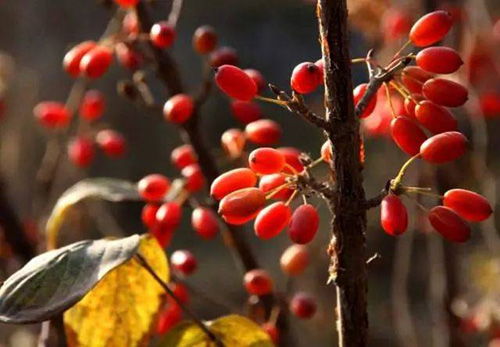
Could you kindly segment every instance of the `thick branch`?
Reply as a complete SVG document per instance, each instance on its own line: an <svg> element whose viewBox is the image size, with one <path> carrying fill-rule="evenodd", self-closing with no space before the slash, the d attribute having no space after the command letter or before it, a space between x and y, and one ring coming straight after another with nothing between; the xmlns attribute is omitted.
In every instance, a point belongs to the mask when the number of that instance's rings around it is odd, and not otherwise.
<svg viewBox="0 0 500 347"><path fill-rule="evenodd" d="M359 133L359 121L354 112L348 38L346 0L319 0L317 10L323 57L325 65L325 98L327 127L326 131L332 144L333 161L332 170L336 184L336 192L328 202L333 213L332 228L333 234L329 249L329 253L331 257L330 278L337 286L337 301L339 340L340 346L366 346L368 332L367 295L366 244L365 238L366 222L365 195L363 188L359 152L361 141Z"/></svg>

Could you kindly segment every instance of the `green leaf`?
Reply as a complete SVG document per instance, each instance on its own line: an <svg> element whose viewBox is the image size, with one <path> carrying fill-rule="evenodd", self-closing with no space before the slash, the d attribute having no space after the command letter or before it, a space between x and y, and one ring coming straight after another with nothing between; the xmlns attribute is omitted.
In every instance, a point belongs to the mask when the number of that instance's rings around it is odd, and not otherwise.
<svg viewBox="0 0 500 347"><path fill-rule="evenodd" d="M83 297L109 272L133 257L136 253L142 238L138 235L133 235L129 237L115 240L88 240L75 243L62 248L44 253L34 258L18 271L6 280L0 289L0 322L11 323L33 323L47 320L71 307Z"/></svg>
<svg viewBox="0 0 500 347"><path fill-rule="evenodd" d="M217 336L224 346L239 347L269 347L274 346L268 334L255 323L247 318L237 315L228 315L206 323L210 330ZM189 321L185 321L180 323L163 338L159 345L161 347L212 347L216 346L204 332L193 322Z"/></svg>
<svg viewBox="0 0 500 347"><path fill-rule="evenodd" d="M64 192L58 200L47 222L46 228L47 236L47 245L48 249L56 248L57 238L59 230L70 207L79 202L85 199L92 198L97 198L114 202L130 200L141 200L136 188L136 184L124 180L109 178L92 178L85 179L77 183Z"/></svg>

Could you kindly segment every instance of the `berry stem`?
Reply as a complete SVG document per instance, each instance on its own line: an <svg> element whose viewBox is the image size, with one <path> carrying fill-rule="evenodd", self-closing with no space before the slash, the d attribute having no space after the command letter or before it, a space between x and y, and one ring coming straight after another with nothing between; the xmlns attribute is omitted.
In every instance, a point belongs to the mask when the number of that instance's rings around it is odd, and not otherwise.
<svg viewBox="0 0 500 347"><path fill-rule="evenodd" d="M411 40L409 40L405 42L401 47L394 55L392 61L396 60L407 47L412 43Z"/></svg>
<svg viewBox="0 0 500 347"><path fill-rule="evenodd" d="M268 200L272 198L275 195L281 190L287 188L294 183L288 182L286 183L281 185L271 190L266 196L266 200Z"/></svg>
<svg viewBox="0 0 500 347"><path fill-rule="evenodd" d="M387 99L391 112L393 118L395 118L397 117L392 100L390 93L389 86L386 82L384 82L385 90Z"/></svg>
<svg viewBox="0 0 500 347"><path fill-rule="evenodd" d="M418 159L421 155L419 152L418 154L417 154L406 161L401 168L396 177L392 180L391 185L391 190L396 191L400 189L402 180L407 170L414 160Z"/></svg>
<svg viewBox="0 0 500 347"><path fill-rule="evenodd" d="M279 100L266 97L261 96L256 94L255 99L260 100L265 102L277 104L281 106L286 107L286 102Z"/></svg>
<svg viewBox="0 0 500 347"><path fill-rule="evenodd" d="M308 165L307 168L310 169L324 162L323 158L321 157L317 159Z"/></svg>
<svg viewBox="0 0 500 347"><path fill-rule="evenodd" d="M285 204L287 206L291 205L290 204L294 199L298 193L298 190L295 190L289 198Z"/></svg>
<svg viewBox="0 0 500 347"><path fill-rule="evenodd" d="M353 58L355 59L351 59L351 63L353 64L358 63L363 63L367 61L366 58Z"/></svg>
<svg viewBox="0 0 500 347"><path fill-rule="evenodd" d="M403 187L404 192L406 193L410 193L419 194L436 198L437 199L442 199L445 198L441 195L429 191L427 191L432 189L430 188L410 187L409 187Z"/></svg>

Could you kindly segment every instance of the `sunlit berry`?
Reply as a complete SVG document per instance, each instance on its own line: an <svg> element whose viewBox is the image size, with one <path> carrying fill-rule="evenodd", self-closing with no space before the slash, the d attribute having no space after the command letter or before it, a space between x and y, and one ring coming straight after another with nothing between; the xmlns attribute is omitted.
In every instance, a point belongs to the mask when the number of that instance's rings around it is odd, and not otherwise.
<svg viewBox="0 0 500 347"><path fill-rule="evenodd" d="M63 68L70 76L74 77L78 77L81 73L80 68L80 63L84 55L92 49L96 47L96 41L85 41L70 49L65 55L63 61Z"/></svg>
<svg viewBox="0 0 500 347"><path fill-rule="evenodd" d="M159 244L162 248L165 248L169 246L172 240L175 230L176 229L170 226L158 223L155 223L149 230L149 231L155 238Z"/></svg>
<svg viewBox="0 0 500 347"><path fill-rule="evenodd" d="M303 292L298 292L300 293L295 294L290 301L289 308L292 313L299 318L304 319L310 319L316 312L317 306L315 301L313 297Z"/></svg>
<svg viewBox="0 0 500 347"><path fill-rule="evenodd" d="M261 269L255 269L247 272L244 276L243 282L246 289L249 294L257 295L261 296L262 295L270 294L273 289L273 283L271 278L269 274L265 270Z"/></svg>
<svg viewBox="0 0 500 347"><path fill-rule="evenodd" d="M137 3L141 0L114 0L115 2L116 3L121 6L127 8L132 7L137 5Z"/></svg>
<svg viewBox="0 0 500 347"><path fill-rule="evenodd" d="M183 283L179 282L172 282L168 284L170 285L169 286L176 298L183 303L187 303L189 300L189 295L188 288ZM173 303L174 301L172 300L168 300Z"/></svg>
<svg viewBox="0 0 500 347"><path fill-rule="evenodd" d="M159 208L159 205L155 204L147 203L143 208L141 214L141 219L143 223L146 227L150 229L157 223L156 220L156 214Z"/></svg>
<svg viewBox="0 0 500 347"><path fill-rule="evenodd" d="M441 234L445 238L450 241L459 243L467 241L470 237L470 227L461 217L450 208L442 206L436 206L430 210L428 218L433 228Z"/></svg>
<svg viewBox="0 0 500 347"><path fill-rule="evenodd" d="M226 172L215 179L212 183L210 189L210 194L214 199L219 200L231 193L240 189L245 188L254 187L257 182L257 177L253 171L247 168L238 168Z"/></svg>
<svg viewBox="0 0 500 347"><path fill-rule="evenodd" d="M416 122L409 118L402 116L394 118L391 122L391 134L394 141L398 146L402 150L409 155L413 156L419 153L421 144L427 139L426 135Z"/></svg>
<svg viewBox="0 0 500 347"><path fill-rule="evenodd" d="M192 164L185 167L181 170L181 175L185 178L186 182L185 188L190 192L196 192L202 189L205 183L205 179L201 170L200 166L197 164Z"/></svg>
<svg viewBox="0 0 500 347"><path fill-rule="evenodd" d="M151 43L155 46L159 48L166 48L170 47L173 43L176 37L176 33L175 28L166 21L162 21L154 24L151 28L150 33L150 37Z"/></svg>
<svg viewBox="0 0 500 347"><path fill-rule="evenodd" d="M291 76L291 85L292 89L298 93L303 94L307 94L312 92L316 90L319 85L323 82L322 73L319 67L313 63L309 62L305 62L296 66L293 70Z"/></svg>
<svg viewBox="0 0 500 347"><path fill-rule="evenodd" d="M231 109L232 113L236 119L245 124L247 124L257 120L261 118L262 112L260 107L258 104L248 101L235 100L231 102Z"/></svg>
<svg viewBox="0 0 500 347"><path fill-rule="evenodd" d="M110 157L115 158L123 156L126 150L126 143L125 139L122 134L116 131L108 129L99 131L96 135L96 142L99 147L104 151L104 153Z"/></svg>
<svg viewBox="0 0 500 347"><path fill-rule="evenodd" d="M387 41L392 41L397 40L406 35L407 35L411 28L412 24L412 18L408 12L399 8L393 8L388 9L384 14L380 22L381 26L381 31Z"/></svg>
<svg viewBox="0 0 500 347"><path fill-rule="evenodd" d="M59 102L47 101L45 102L41 102L35 106L33 111L35 118L39 121L41 125L45 127L54 129L59 128L65 128L69 123L71 119L71 114L64 104Z"/></svg>
<svg viewBox="0 0 500 347"><path fill-rule="evenodd" d="M405 232L407 228L408 224L408 216L406 208L399 197L393 194L389 194L382 200L381 207L381 223L382 227L386 233L393 236L397 236Z"/></svg>
<svg viewBox="0 0 500 347"><path fill-rule="evenodd" d="M466 88L460 84L449 80L438 78L434 78L425 82L422 88L422 93L428 100L432 101L437 104L448 107L455 107L462 106L468 99L468 92Z"/></svg>
<svg viewBox="0 0 500 347"><path fill-rule="evenodd" d="M156 325L156 333L160 335L166 334L168 332L181 321L182 317L182 309L179 305L175 304L169 304L163 311L159 313L159 316Z"/></svg>
<svg viewBox="0 0 500 347"><path fill-rule="evenodd" d="M82 99L79 109L79 114L80 112L81 117L88 121L93 121L101 117L105 109L105 102L104 95L100 92L96 90L88 90Z"/></svg>
<svg viewBox="0 0 500 347"><path fill-rule="evenodd" d="M406 98L404 102L404 106L408 117L413 119L416 120L415 109L418 103L426 99L423 95L415 93L411 95L411 97Z"/></svg>
<svg viewBox="0 0 500 347"><path fill-rule="evenodd" d="M319 216L317 211L315 207L309 204L305 204L300 206L293 212L288 229L288 233L289 237L294 243L301 244L305 244L311 242L318 230L319 226Z"/></svg>
<svg viewBox="0 0 500 347"><path fill-rule="evenodd" d="M223 65L218 67L215 76L215 82L220 89L229 96L235 99L246 101L253 99L257 93L257 87L253 79L248 76L243 70L233 65Z"/></svg>
<svg viewBox="0 0 500 347"><path fill-rule="evenodd" d="M170 187L170 182L168 178L160 174L151 174L141 179L138 183L138 191L140 195L144 200L151 201L158 201L164 198L168 191Z"/></svg>
<svg viewBox="0 0 500 347"><path fill-rule="evenodd" d="M417 105L415 109L415 116L419 123L434 134L437 134L449 131L453 131L457 130L458 123L452 113L445 108L434 103L433 102L424 100Z"/></svg>
<svg viewBox="0 0 500 347"><path fill-rule="evenodd" d="M266 240L274 237L278 235L288 224L291 217L291 210L289 206L282 202L275 202L260 211L257 216L254 225L254 229L256 236L261 239Z"/></svg>
<svg viewBox="0 0 500 347"><path fill-rule="evenodd" d="M264 193L258 188L245 188L233 192L227 195L220 201L219 208L219 213L226 222L230 224L239 225L243 224L253 219L266 204L266 198Z"/></svg>
<svg viewBox="0 0 500 347"><path fill-rule="evenodd" d="M263 147L255 150L250 153L248 161L251 169L256 172L260 174L267 174L278 173L284 168L286 163L285 158L282 153L275 149L267 147Z"/></svg>
<svg viewBox="0 0 500 347"><path fill-rule="evenodd" d="M174 149L171 153L171 158L170 156L171 161L177 168L182 170L186 166L197 163L197 157L191 145L186 144L178 147Z"/></svg>
<svg viewBox="0 0 500 347"><path fill-rule="evenodd" d="M82 75L86 77L95 79L100 77L106 73L113 60L113 52L109 47L98 45L87 52L82 58L80 62L79 68Z"/></svg>
<svg viewBox="0 0 500 347"><path fill-rule="evenodd" d="M194 33L192 41L193 48L197 53L201 54L205 54L209 53L214 50L217 45L218 37L216 32L214 28L208 25L204 25L197 28Z"/></svg>
<svg viewBox="0 0 500 347"><path fill-rule="evenodd" d="M462 59L461 59L459 54L454 49L447 47L430 47L424 49L418 53L416 57L416 61L417 65L426 71L434 73L443 74L449 74L454 72L458 70L463 63Z"/></svg>
<svg viewBox="0 0 500 347"><path fill-rule="evenodd" d="M281 147L276 149L285 156L286 165L287 164L291 167L285 167L283 171L286 173L292 174L296 173L300 173L304 170L304 166L301 161L300 159L301 153L301 151L293 147Z"/></svg>
<svg viewBox="0 0 500 347"><path fill-rule="evenodd" d="M264 193L268 193L273 192L272 197L274 199L286 200L290 197L293 192L291 188L283 187L282 189L278 189L279 187L284 186L287 182L286 176L280 173L275 173L277 174L264 175L260 178L259 185L259 189L261 189Z"/></svg>
<svg viewBox="0 0 500 347"><path fill-rule="evenodd" d="M466 220L473 222L480 222L490 217L493 211L491 206L487 199L481 195L471 191L462 189L451 189L444 194L443 205L450 208Z"/></svg>
<svg viewBox="0 0 500 347"><path fill-rule="evenodd" d="M173 202L168 202L161 205L157 211L156 216L156 222L158 223L174 229L180 224L182 216L182 208L177 202L171 201Z"/></svg>
<svg viewBox="0 0 500 347"><path fill-rule="evenodd" d="M281 256L280 261L280 265L283 272L290 276L297 276L303 273L309 264L310 260L309 252L306 246L297 244L295 244L290 246L285 250Z"/></svg>
<svg viewBox="0 0 500 347"><path fill-rule="evenodd" d="M419 94L421 93L423 84L428 80L434 77L432 74L424 70L417 66L408 66L403 69L401 76L401 79L406 88L412 93Z"/></svg>
<svg viewBox="0 0 500 347"><path fill-rule="evenodd" d="M281 126L276 122L272 120L268 119L262 119L249 123L245 128L245 134L248 140L254 143L261 145L269 145L276 144L280 140L282 133Z"/></svg>
<svg viewBox="0 0 500 347"><path fill-rule="evenodd" d="M186 122L190 118L194 111L194 102L191 96L184 94L177 94L168 99L164 106L163 112L165 119L171 122L179 124Z"/></svg>
<svg viewBox="0 0 500 347"><path fill-rule="evenodd" d="M72 163L79 167L84 168L89 166L92 162L94 158L95 154L94 146L92 141L84 137L78 137L68 143L68 157Z"/></svg>
<svg viewBox="0 0 500 347"><path fill-rule="evenodd" d="M204 207L198 207L193 210L191 217L191 223L193 228L199 236L205 239L209 240L215 238L219 231L219 224L217 218L212 210L208 208Z"/></svg>
<svg viewBox="0 0 500 347"><path fill-rule="evenodd" d="M366 92L368 88L368 83L364 83L359 85L353 90L354 105L357 106L358 104L361 100ZM358 116L361 118L365 118L369 116L374 110L377 103L377 96L378 95L374 94L362 113Z"/></svg>
<svg viewBox="0 0 500 347"><path fill-rule="evenodd" d="M466 151L468 146L468 142L465 136L458 132L446 132L434 136L426 140L420 147L420 152L423 159L434 164L441 164L455 160L462 156Z"/></svg>
<svg viewBox="0 0 500 347"><path fill-rule="evenodd" d="M173 269L174 269L180 273L185 276L191 275L197 268L197 260L191 252L187 250L178 250L173 252L170 258L170 263Z"/></svg>
<svg viewBox="0 0 500 347"><path fill-rule="evenodd" d="M450 29L453 23L453 20L450 14L445 11L439 10L427 14L420 18L413 26L410 31L409 37L411 41L415 46L422 47L431 45L443 39Z"/></svg>

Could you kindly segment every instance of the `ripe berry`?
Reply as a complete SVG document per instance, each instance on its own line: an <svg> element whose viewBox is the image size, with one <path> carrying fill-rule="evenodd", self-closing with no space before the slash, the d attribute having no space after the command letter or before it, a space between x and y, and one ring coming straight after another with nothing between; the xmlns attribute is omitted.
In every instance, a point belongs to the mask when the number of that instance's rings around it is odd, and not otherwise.
<svg viewBox="0 0 500 347"><path fill-rule="evenodd" d="M231 111L235 118L241 122L245 124L255 121L261 118L262 112L260 107L258 104L248 101L235 100L231 102Z"/></svg>
<svg viewBox="0 0 500 347"><path fill-rule="evenodd" d="M453 189L448 191L444 194L443 205L450 208L464 219L473 222L479 222L489 218L493 211L491 206L487 199L481 195L471 191L462 189Z"/></svg>
<svg viewBox="0 0 500 347"><path fill-rule="evenodd" d="M209 57L209 62L210 66L216 68L223 65L238 65L238 57L236 52L233 48L229 47L220 47L211 53Z"/></svg>
<svg viewBox="0 0 500 347"><path fill-rule="evenodd" d="M402 72L401 77L403 83L410 92L418 94L421 93L423 84L429 79L433 78L433 75L417 66L409 66L404 68Z"/></svg>
<svg viewBox="0 0 500 347"><path fill-rule="evenodd" d="M108 69L112 61L113 57L113 53L111 49L105 46L98 45L86 53L82 58L79 67L82 75L89 78L98 78L102 76Z"/></svg>
<svg viewBox="0 0 500 347"><path fill-rule="evenodd" d="M386 233L393 236L397 236L405 232L407 228L408 224L408 217L406 208L398 196L392 194L388 194L382 201L381 206L381 223L382 227Z"/></svg>
<svg viewBox="0 0 500 347"><path fill-rule="evenodd" d="M225 131L221 137L221 145L231 158L239 158L243 152L246 142L246 138L244 134L241 130L237 129L230 129Z"/></svg>
<svg viewBox="0 0 500 347"><path fill-rule="evenodd" d="M245 69L244 72L253 80L257 87L257 92L261 92L266 86L266 82L261 72L255 69Z"/></svg>
<svg viewBox="0 0 500 347"><path fill-rule="evenodd" d="M78 137L70 142L68 145L68 157L72 163L79 167L88 167L94 159L95 153L92 141L84 137Z"/></svg>
<svg viewBox="0 0 500 347"><path fill-rule="evenodd" d="M365 83L358 85L353 91L354 105L357 105L359 103L366 92L368 85L367 83ZM369 116L374 110L377 103L377 97L375 93L370 101L364 110L360 115L359 117L361 118L365 118Z"/></svg>
<svg viewBox="0 0 500 347"><path fill-rule="evenodd" d="M309 264L310 260L309 252L306 246L297 244L294 244L287 248L283 253L280 259L280 265L283 272L290 276L297 276L303 273Z"/></svg>
<svg viewBox="0 0 500 347"><path fill-rule="evenodd" d="M249 294L256 295L260 295L258 296L269 294L273 291L273 283L271 278L269 274L265 270L261 269L255 269L247 272L244 276L243 282L246 289Z"/></svg>
<svg viewBox="0 0 500 347"><path fill-rule="evenodd" d="M174 149L171 153L171 161L177 168L182 170L186 166L197 163L197 158L191 145L186 144L178 147Z"/></svg>
<svg viewBox="0 0 500 347"><path fill-rule="evenodd" d="M470 227L463 219L450 208L442 206L436 206L430 210L428 217L429 220L434 229L440 233L446 239L453 242L466 242L470 237Z"/></svg>
<svg viewBox="0 0 500 347"><path fill-rule="evenodd" d="M257 182L257 177L253 171L247 168L238 168L229 171L221 175L214 180L211 185L210 190L210 194L214 199L219 200L231 193L240 189L245 188L254 187Z"/></svg>
<svg viewBox="0 0 500 347"><path fill-rule="evenodd" d="M298 65L293 69L291 77L291 85L292 89L298 93L303 94L307 94L313 92L323 81L322 73L319 67L313 63L309 62L305 62Z"/></svg>
<svg viewBox="0 0 500 347"><path fill-rule="evenodd" d="M254 171L260 174L268 174L277 173L281 171L284 167L286 163L285 158L282 153L275 149L267 147L263 147L255 150L251 152L248 159L250 168Z"/></svg>
<svg viewBox="0 0 500 347"><path fill-rule="evenodd" d="M426 99L425 98L424 96L420 94L412 94L411 97L406 98L404 102L405 111L406 111L408 117L416 120L415 109L418 103Z"/></svg>
<svg viewBox="0 0 500 347"><path fill-rule="evenodd" d="M183 303L187 303L189 300L189 294L188 289L183 283L177 282L172 282L168 284L170 285L169 286L172 291L177 299L178 299ZM169 301L173 303L173 301L169 296Z"/></svg>
<svg viewBox="0 0 500 347"><path fill-rule="evenodd" d="M102 130L97 133L96 138L96 142L100 148L104 151L104 153L110 157L114 158L123 156L126 150L126 143L124 138L121 134L114 130L106 129L107 130Z"/></svg>
<svg viewBox="0 0 500 347"><path fill-rule="evenodd" d="M151 174L141 179L138 183L138 191L140 195L144 200L153 201L158 201L162 199L167 193L170 187L170 182L168 178L160 174Z"/></svg>
<svg viewBox="0 0 500 347"><path fill-rule="evenodd" d="M198 207L193 210L191 217L191 222L192 226L196 233L204 239L209 240L215 238L219 231L219 226L217 218L211 209L203 207Z"/></svg>
<svg viewBox="0 0 500 347"><path fill-rule="evenodd" d="M300 160L301 153L302 152L297 149L292 147L283 147L276 149L281 153L282 153L285 158L286 164L290 165L297 173L301 173L304 169L304 166ZM294 174L295 172L286 166L283 171L290 174Z"/></svg>
<svg viewBox="0 0 500 347"><path fill-rule="evenodd" d="M288 234L290 238L294 243L301 244L305 244L309 243L313 239L317 232L319 227L319 216L317 211L315 207L309 204L305 204L298 207L293 213L290 222L288 230Z"/></svg>
<svg viewBox="0 0 500 347"><path fill-rule="evenodd" d="M425 82L422 88L422 93L426 98L435 103L443 106L450 107L457 107L463 105L468 99L468 92L466 88L460 84L449 80L438 78L434 78Z"/></svg>
<svg viewBox="0 0 500 347"><path fill-rule="evenodd" d="M293 297L290 301L289 308L292 313L299 318L304 319L308 319L312 317L315 313L317 308L316 303L313 297L303 292L299 292L293 296Z"/></svg>
<svg viewBox="0 0 500 347"><path fill-rule="evenodd" d="M63 68L70 76L74 77L78 77L80 74L80 63L84 55L92 49L96 47L96 42L92 41L85 41L75 46L66 53L63 60Z"/></svg>
<svg viewBox="0 0 500 347"><path fill-rule="evenodd" d="M153 45L159 48L166 48L170 47L173 43L176 37L176 33L175 28L171 26L168 22L164 21L153 24L151 28L150 33L150 39Z"/></svg>
<svg viewBox="0 0 500 347"><path fill-rule="evenodd" d="M243 224L253 219L264 206L266 202L265 194L258 188L245 188L233 192L225 196L220 202L219 209L219 213L226 222L230 224L239 225Z"/></svg>
<svg viewBox="0 0 500 347"><path fill-rule="evenodd" d="M422 47L431 45L443 39L450 29L453 23L451 15L445 11L439 10L427 14L420 18L413 26L410 31L409 37L413 44L418 47Z"/></svg>
<svg viewBox="0 0 500 347"><path fill-rule="evenodd" d="M88 90L85 94L80 105L79 110L81 117L88 121L93 121L100 118L104 112L105 106L105 101L104 97L102 93L96 90Z"/></svg>
<svg viewBox="0 0 500 347"><path fill-rule="evenodd" d="M190 118L194 111L194 102L191 96L184 94L177 94L168 99L163 108L163 112L165 119L174 123L180 124L185 122Z"/></svg>
<svg viewBox="0 0 500 347"><path fill-rule="evenodd" d="M155 223L150 229L150 233L154 236L157 241L162 248L166 248L170 244L174 234L175 228L170 227L170 226L157 223Z"/></svg>
<svg viewBox="0 0 500 347"><path fill-rule="evenodd" d="M458 70L463 63L462 59L461 59L459 54L453 49L448 47L429 47L419 52L416 57L416 64L420 67L426 71L434 73L443 74L449 74L454 72Z"/></svg>
<svg viewBox="0 0 500 347"><path fill-rule="evenodd" d="M205 25L197 28L193 35L192 44L195 51L200 54L205 54L209 53L214 50L217 44L218 39L217 34L214 28L208 25Z"/></svg>
<svg viewBox="0 0 500 347"><path fill-rule="evenodd" d="M439 164L449 162L455 160L464 154L468 146L468 142L465 136L458 132L446 132L436 135L435 135L425 141L420 148L420 152L423 159L434 164Z"/></svg>
<svg viewBox="0 0 500 347"><path fill-rule="evenodd" d="M143 224L149 229L150 229L157 223L156 220L156 214L159 208L159 206L155 204L151 204L149 203L144 206L142 210L141 217Z"/></svg>
<svg viewBox="0 0 500 347"><path fill-rule="evenodd" d="M390 41L395 41L408 34L412 24L412 19L410 15L405 11L401 9L397 8L390 8L385 12L381 22L381 32L383 33L385 40Z"/></svg>
<svg viewBox="0 0 500 347"><path fill-rule="evenodd" d="M426 135L416 122L411 119L404 116L399 116L391 121L391 134L394 141L398 146L402 150L409 155L413 156L419 153L421 144L427 139Z"/></svg>
<svg viewBox="0 0 500 347"><path fill-rule="evenodd" d="M485 117L494 117L500 115L500 93L492 91L493 92L487 92L480 95L479 99L481 110Z"/></svg>
<svg viewBox="0 0 500 347"><path fill-rule="evenodd" d="M186 250L178 250L173 252L170 259L170 263L173 269L174 269L185 276L191 275L197 268L197 261L194 255L190 251Z"/></svg>
<svg viewBox="0 0 500 347"><path fill-rule="evenodd" d="M434 134L437 134L449 131L455 131L458 126L458 122L454 117L452 113L445 108L438 105L430 101L425 100L415 107L415 115L419 123Z"/></svg>
<svg viewBox="0 0 500 347"><path fill-rule="evenodd" d="M196 192L203 188L203 186L205 183L205 179L201 170L198 164L192 164L185 167L181 170L181 175L186 179L186 183L185 187L190 193Z"/></svg>
<svg viewBox="0 0 500 347"><path fill-rule="evenodd" d="M116 44L115 49L116 56L119 63L124 67L132 71L134 71L138 69L142 62L142 57L135 50L125 43L121 42L121 43Z"/></svg>
<svg viewBox="0 0 500 347"><path fill-rule="evenodd" d="M254 81L241 69L233 65L226 65L218 66L215 76L215 80L218 87L229 96L239 100L248 101L254 98L257 93L257 87Z"/></svg>
<svg viewBox="0 0 500 347"><path fill-rule="evenodd" d="M245 128L245 134L248 140L254 143L261 145L271 145L276 143L281 139L282 131L280 125L274 121L269 119L262 119L249 123Z"/></svg>
<svg viewBox="0 0 500 347"><path fill-rule="evenodd" d="M180 224L182 216L182 207L178 203L174 202L168 202L161 205L158 210L156 214L156 222L165 226L171 228L175 229Z"/></svg>
<svg viewBox="0 0 500 347"><path fill-rule="evenodd" d="M121 6L126 8L136 6L137 4L140 0L114 0L115 2L116 3Z"/></svg>
<svg viewBox="0 0 500 347"><path fill-rule="evenodd" d="M124 18L123 17L122 25L122 29L125 34L131 38L135 38L140 32L140 27L138 19L136 13L133 11L128 11Z"/></svg>
<svg viewBox="0 0 500 347"><path fill-rule="evenodd" d="M256 218L254 226L254 230L257 237L261 239L266 240L272 238L276 236L286 227L290 220L291 216L291 210L289 206L282 202L275 202L260 211Z"/></svg>
<svg viewBox="0 0 500 347"><path fill-rule="evenodd" d="M64 104L57 102L48 101L46 102L41 102L35 106L33 111L35 118L39 121L42 126L49 128L62 128L66 127L69 123L71 118L71 114Z"/></svg>
<svg viewBox="0 0 500 347"><path fill-rule="evenodd" d="M168 332L181 321L183 312L181 307L176 304L169 304L164 311L162 311L159 315L156 327L156 333L160 335L166 334Z"/></svg>
<svg viewBox="0 0 500 347"><path fill-rule="evenodd" d="M275 324L268 322L261 324L261 327L269 336L275 345L278 345L279 341L279 331Z"/></svg>
<svg viewBox="0 0 500 347"><path fill-rule="evenodd" d="M280 173L265 175L260 178L259 184L259 188L266 194L285 184L286 182L286 176ZM272 196L273 199L286 200L290 197L293 192L293 190L289 188L281 188L278 192L274 192Z"/></svg>
<svg viewBox="0 0 500 347"><path fill-rule="evenodd" d="M314 63L320 70L321 75L322 77L322 81L324 77L324 60L321 58L319 59Z"/></svg>

